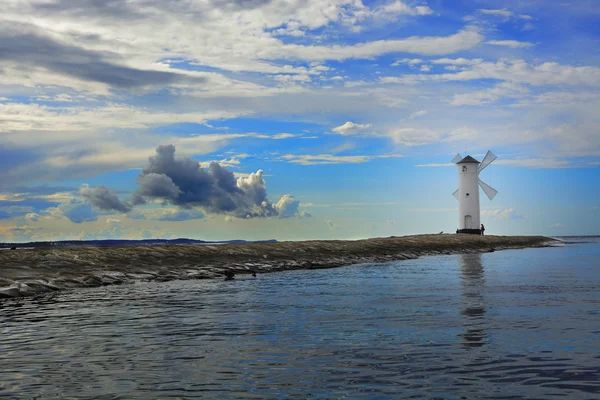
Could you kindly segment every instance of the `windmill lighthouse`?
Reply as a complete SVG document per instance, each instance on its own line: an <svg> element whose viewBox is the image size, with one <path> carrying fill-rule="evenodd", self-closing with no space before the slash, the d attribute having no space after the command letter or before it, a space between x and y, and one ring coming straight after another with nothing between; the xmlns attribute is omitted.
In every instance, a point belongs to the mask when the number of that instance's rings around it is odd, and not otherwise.
<svg viewBox="0 0 600 400"><path fill-rule="evenodd" d="M479 185L491 201L498 192L490 186L479 179L479 174L498 157L489 150L481 163L469 155L463 158L458 153L451 162L458 166L459 178L459 188L452 194L459 202L459 227L457 233L463 233L480 234L480 214Z"/></svg>

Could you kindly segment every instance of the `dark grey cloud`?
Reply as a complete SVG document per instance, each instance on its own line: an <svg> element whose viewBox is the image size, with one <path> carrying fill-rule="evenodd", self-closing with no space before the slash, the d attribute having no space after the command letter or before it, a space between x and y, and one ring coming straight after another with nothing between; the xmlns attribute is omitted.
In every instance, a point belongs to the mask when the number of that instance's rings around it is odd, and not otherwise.
<svg viewBox="0 0 600 400"><path fill-rule="evenodd" d="M104 211L115 211L125 213L131 211L132 207L129 203L120 200L116 192L102 185L93 188L85 185L79 189L79 194L86 199L88 203L97 208Z"/></svg>
<svg viewBox="0 0 600 400"><path fill-rule="evenodd" d="M184 208L202 207L206 212L230 214L242 218L276 216L278 211L267 198L266 186L262 176L262 170L243 179L239 182L235 179L234 174L216 163L211 163L209 170L203 170L197 161L186 157L175 157L175 148L172 144L157 147L155 156L149 157L149 161L137 178L139 187L131 199L134 204L142 204L148 200L157 200Z"/></svg>
<svg viewBox="0 0 600 400"><path fill-rule="evenodd" d="M177 197L181 192L179 188L175 185L170 177L164 174L153 173L149 173L144 175L138 175L137 180L139 187L132 197L132 203L135 205L146 204L146 197L173 198Z"/></svg>
<svg viewBox="0 0 600 400"><path fill-rule="evenodd" d="M197 3L186 0L144 0L136 2L121 0L59 0L51 3L43 3L35 5L35 9L46 14L57 14L81 17L100 17L118 20L134 20L156 16L161 11L175 13L183 13L203 16L207 10L220 9L235 11L256 9L273 2L273 0L214 0Z"/></svg>
<svg viewBox="0 0 600 400"><path fill-rule="evenodd" d="M63 14L75 16L102 17L109 17L116 19L130 20L144 17L148 15L144 10L144 8L132 2L121 0L60 0L54 2L42 3L35 5L35 9L47 14Z"/></svg>
<svg viewBox="0 0 600 400"><path fill-rule="evenodd" d="M86 81L99 82L118 89L133 89L153 85L168 85L183 82L205 82L204 78L187 76L173 72L142 70L125 66L119 65L120 57L116 54L105 52L94 52L78 47L57 41L44 35L40 30L30 25L0 22L0 62L12 61L17 63L24 69L35 67L43 67L55 73L80 79Z"/></svg>

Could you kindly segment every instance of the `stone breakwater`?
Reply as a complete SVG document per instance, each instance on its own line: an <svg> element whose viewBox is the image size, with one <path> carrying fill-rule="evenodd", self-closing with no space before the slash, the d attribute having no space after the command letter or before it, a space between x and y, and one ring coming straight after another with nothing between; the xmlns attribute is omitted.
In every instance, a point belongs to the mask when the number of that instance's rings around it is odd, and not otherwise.
<svg viewBox="0 0 600 400"><path fill-rule="evenodd" d="M539 236L487 236L446 234L442 235L423 235L369 239L353 241L314 241L234 244L224 245L170 245L20 249L0 252L0 298L9 298L80 287L89 287L143 281L165 281L179 279L201 279L222 278L229 274L257 274L287 270L332 268L346 265L409 259L430 255L483 252L510 249L551 246L556 240Z"/></svg>

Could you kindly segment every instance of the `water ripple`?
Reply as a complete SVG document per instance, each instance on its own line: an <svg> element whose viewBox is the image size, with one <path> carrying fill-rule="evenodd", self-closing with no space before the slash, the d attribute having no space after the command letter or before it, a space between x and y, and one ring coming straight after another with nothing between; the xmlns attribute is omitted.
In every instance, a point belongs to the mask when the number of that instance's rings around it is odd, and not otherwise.
<svg viewBox="0 0 600 400"><path fill-rule="evenodd" d="M17 299L0 303L0 325L2 364L0 371L0 397L119 399L142 398L257 398L497 399L598 398L600 394L600 322L598 318L600 247L581 244L576 253L588 252L578 261L571 257L572 247L501 252L479 255L433 257L396 263L367 265L324 271L295 271L230 281L191 281L149 282L54 293L42 297Z"/></svg>

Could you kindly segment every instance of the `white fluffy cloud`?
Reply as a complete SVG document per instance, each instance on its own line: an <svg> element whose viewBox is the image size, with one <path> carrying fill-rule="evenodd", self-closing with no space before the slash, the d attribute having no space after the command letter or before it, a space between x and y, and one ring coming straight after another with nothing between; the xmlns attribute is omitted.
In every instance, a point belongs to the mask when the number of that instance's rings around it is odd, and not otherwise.
<svg viewBox="0 0 600 400"><path fill-rule="evenodd" d="M287 194L282 196L280 200L274 205L278 213L279 218L291 218L296 217L304 218L312 216L305 210L299 210L300 202L291 195Z"/></svg>
<svg viewBox="0 0 600 400"><path fill-rule="evenodd" d="M332 130L333 132L338 133L344 135L350 135L358 133L358 132L366 129L371 128L372 124L359 124L348 121L342 125L334 128Z"/></svg>
<svg viewBox="0 0 600 400"><path fill-rule="evenodd" d="M526 48L531 47L535 44L528 42L521 42L514 40L491 40L484 42L491 45L501 46L504 46L514 48Z"/></svg>

